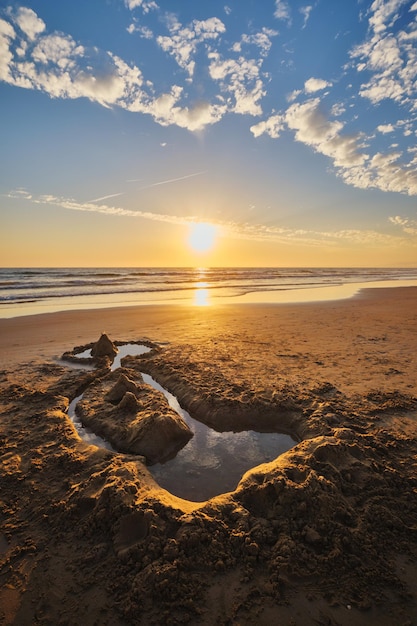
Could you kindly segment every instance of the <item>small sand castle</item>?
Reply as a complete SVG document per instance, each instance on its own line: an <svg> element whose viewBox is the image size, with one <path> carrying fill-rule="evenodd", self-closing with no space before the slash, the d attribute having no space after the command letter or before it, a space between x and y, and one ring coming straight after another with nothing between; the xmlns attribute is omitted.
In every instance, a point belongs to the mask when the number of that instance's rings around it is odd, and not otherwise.
<svg viewBox="0 0 417 626"><path fill-rule="evenodd" d="M139 404L136 396L131 392L127 391L118 405L118 409L128 414L136 414L140 408L140 404Z"/></svg>
<svg viewBox="0 0 417 626"><path fill-rule="evenodd" d="M91 350L91 356L97 358L108 356L112 359L117 355L118 349L109 338L106 333L102 333L101 337L99 339L93 346Z"/></svg>
<svg viewBox="0 0 417 626"><path fill-rule="evenodd" d="M129 393L136 398L139 396L140 391L139 387L133 380L129 379L126 375L122 373L119 377L116 383L105 396L105 399L113 404L119 404L126 394Z"/></svg>

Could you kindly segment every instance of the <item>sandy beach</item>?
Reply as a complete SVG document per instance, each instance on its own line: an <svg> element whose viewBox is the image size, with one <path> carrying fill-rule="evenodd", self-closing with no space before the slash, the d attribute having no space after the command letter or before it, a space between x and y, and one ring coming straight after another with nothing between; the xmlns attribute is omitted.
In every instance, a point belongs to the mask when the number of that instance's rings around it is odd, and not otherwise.
<svg viewBox="0 0 417 626"><path fill-rule="evenodd" d="M348 300L294 304L247 304L204 307L182 306L148 306L64 312L0 320L0 439L1 443L0 624L17 626L44 625L216 624L382 626L410 626L417 623L417 287L367 290ZM194 417L226 430L266 428L293 435L299 443L280 457L245 474L236 490L199 504L180 499L158 487L145 464L132 454L115 453L85 444L66 413L69 402L106 373L77 370L59 360L64 353L97 341L103 331L115 342L149 342L159 348L148 355L129 358L122 364L131 378L145 370L172 392Z"/></svg>

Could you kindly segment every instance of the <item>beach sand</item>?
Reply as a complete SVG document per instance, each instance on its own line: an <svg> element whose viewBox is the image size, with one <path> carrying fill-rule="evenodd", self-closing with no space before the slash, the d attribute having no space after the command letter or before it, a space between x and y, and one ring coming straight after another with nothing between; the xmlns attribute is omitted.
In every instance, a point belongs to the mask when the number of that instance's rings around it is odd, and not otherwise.
<svg viewBox="0 0 417 626"><path fill-rule="evenodd" d="M0 374L0 623L6 625L48 625L210 624L404 626L417 623L417 288L367 289L352 299L319 303L275 305L228 305L215 307L149 306L59 313L0 320L1 369ZM223 428L268 428L292 434L300 442L283 456L246 474L235 491L198 504L179 499L158 487L146 467L133 455L118 454L83 443L65 412L69 402L93 381L95 373L72 369L57 360L63 353L96 341L104 331L115 341L151 341L162 349L126 362L127 367L151 373L196 417Z"/></svg>

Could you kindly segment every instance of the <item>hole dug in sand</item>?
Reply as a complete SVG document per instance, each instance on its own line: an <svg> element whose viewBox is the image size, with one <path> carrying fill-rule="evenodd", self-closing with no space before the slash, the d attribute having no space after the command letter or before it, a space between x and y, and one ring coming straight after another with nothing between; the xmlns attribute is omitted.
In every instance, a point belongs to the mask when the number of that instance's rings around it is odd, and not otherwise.
<svg viewBox="0 0 417 626"><path fill-rule="evenodd" d="M116 451L143 456L153 477L161 487L178 497L196 502L201 502L218 495L235 490L242 476L251 469L273 460L296 444L295 440L287 434L274 432L272 428L264 428L272 432L258 432L249 429L236 432L237 428L229 425L227 431L216 430L193 418L181 406L177 398L150 376L141 371L142 360L134 358L126 359L127 368L121 366L121 359L127 356L140 356L151 351L151 347L138 344L122 344L117 342L117 356L112 363L108 374L97 378L78 399L76 407L72 406L72 419L80 419L82 424L104 439L104 444L109 442ZM74 363L91 358L93 346L85 349L77 348L65 355ZM108 348L109 355L100 352L100 359L113 356L113 345L108 338L100 343ZM87 442L101 445L99 438L91 442L91 434L86 434ZM80 436L84 437L84 429L79 429Z"/></svg>

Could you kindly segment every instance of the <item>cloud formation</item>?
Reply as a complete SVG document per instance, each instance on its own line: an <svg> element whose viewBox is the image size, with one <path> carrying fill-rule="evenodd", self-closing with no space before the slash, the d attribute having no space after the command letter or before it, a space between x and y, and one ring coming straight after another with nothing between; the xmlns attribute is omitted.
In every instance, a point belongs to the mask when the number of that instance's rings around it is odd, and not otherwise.
<svg viewBox="0 0 417 626"><path fill-rule="evenodd" d="M219 235L234 239L257 241L274 242L285 245L294 244L300 244L311 247L339 247L343 245L366 245L379 248L388 247L410 241L409 235L415 235L417 231L417 223L396 216L388 220L396 227L400 226L404 234L399 235L382 233L371 230L347 229L328 231L282 228L284 227L254 223L227 221L211 221L219 230ZM119 194L115 194L98 198L94 201L80 202L73 199L47 194L35 197L24 189L18 189L8 194L9 198L24 199L35 204L61 208L67 210L93 213L122 218L138 218L147 220L187 226L200 221L197 216L183 216L147 211L125 209L120 207L96 203L102 200ZM159 184L169 183L174 181L166 181Z"/></svg>
<svg viewBox="0 0 417 626"><path fill-rule="evenodd" d="M397 215L398 216L389 217L389 221L396 226L402 229L404 233L414 236L417 235L417 220L412 220L408 218L404 218Z"/></svg>
<svg viewBox="0 0 417 626"><path fill-rule="evenodd" d="M312 77L307 80L304 85L305 92L308 94L323 90L327 87L331 87L331 83L325 80L317 78Z"/></svg>
<svg viewBox="0 0 417 626"><path fill-rule="evenodd" d="M272 46L272 38L277 36L279 34L278 31L264 27L261 31L253 34L243 34L240 41L235 43L231 49L235 52L242 52L243 47L252 45L256 46L260 49L260 53L263 58L268 55Z"/></svg>
<svg viewBox="0 0 417 626"><path fill-rule="evenodd" d="M290 23L291 21L290 8L288 2L285 1L287 0L275 0L275 9L274 16L279 20L281 20L286 21Z"/></svg>
<svg viewBox="0 0 417 626"><path fill-rule="evenodd" d="M355 64L357 72L368 77L362 83L359 90L360 95L375 104L388 99L398 102L415 108L415 97L417 93L416 81L417 75L417 53L415 44L417 37L417 23L415 19L407 20L404 27L394 30L395 25L400 16L401 11L405 10L408 4L408 0L374 0L370 8L369 29L369 35L366 40L351 51L351 57ZM416 11L413 4L409 11Z"/></svg>
<svg viewBox="0 0 417 626"><path fill-rule="evenodd" d="M289 93L284 93L280 84L282 68L291 67L293 51L288 40L284 47L278 31L247 18L244 31L235 27L235 9L225 5L221 18L215 15L182 23L177 14L164 12L154 0L124 0L127 31L169 67L168 76L148 75L149 67L139 54L137 62L124 59L113 51L85 45L64 32L49 32L46 22L29 7L3 9L0 21L0 80L15 87L42 91L52 98L84 98L108 108L118 107L130 112L151 117L160 126L175 126L193 132L199 132L219 122L227 115L248 116L247 131L256 139L264 135L277 141L286 132L313 151L328 158L336 174L347 184L364 189L371 189L417 195L416 156L410 151L417 132L417 2L410 4L409 0L374 0L365 15L368 27L362 41L346 52L346 63L337 75L303 76L298 85L294 80ZM283 21L284 32L302 31L311 24L310 18L315 5L307 4L295 10L286 0L276 0L269 9L273 25ZM374 127L370 128L368 119L361 131L361 106L364 102L377 113L387 101L396 109L397 120L375 115ZM354 88L347 77L349 73L359 82Z"/></svg>
<svg viewBox="0 0 417 626"><path fill-rule="evenodd" d="M157 4L154 0L125 0L125 5L132 11L137 8L141 8L145 14L152 10L156 10L159 8Z"/></svg>
<svg viewBox="0 0 417 626"><path fill-rule="evenodd" d="M46 26L42 19L40 19L32 9L24 7L20 7L17 11L16 17L15 19L16 23L25 35L27 35L28 39L32 41L41 33L45 30Z"/></svg>
<svg viewBox="0 0 417 626"><path fill-rule="evenodd" d="M253 59L247 59L241 55L238 59L223 59L220 54L213 52L209 54L210 61L209 72L212 79L219 82L222 92L233 97L226 100L227 104L227 110L240 114L259 115L262 113L260 101L265 94L263 86L263 82L260 75L260 64Z"/></svg>
<svg viewBox="0 0 417 626"><path fill-rule="evenodd" d="M343 123L339 121L329 121L320 110L320 100L316 98L307 101L303 104L296 103L290 106L286 112L285 119L288 128L295 131L295 139L311 147L316 151L329 157L333 160L335 166L339 168L349 168L353 166L362 166L369 157L359 150L360 136L343 134Z"/></svg>
<svg viewBox="0 0 417 626"><path fill-rule="evenodd" d="M170 36L157 36L157 42L162 49L172 55L179 66L187 72L192 77L195 69L195 64L194 57L197 51L198 46L204 42L216 39L227 30L221 20L215 17L203 21L197 20L193 20L189 26L184 27L175 19L171 20L168 27L170 32Z"/></svg>
<svg viewBox="0 0 417 626"><path fill-rule="evenodd" d="M223 57L210 46L225 33L227 28L217 16L204 20L195 20L184 26L172 15L166 21L168 35L154 36L152 30L142 24L132 23L127 29L130 34L138 32L142 38L155 40L162 51L168 54L191 79L195 72L197 52L201 49L207 60L207 72L219 90L218 96L210 99L201 98L189 104L184 85L173 84L168 91L158 93L152 81L145 77L138 66L127 63L114 53L86 47L78 43L69 35L61 33L45 33L45 23L30 9L22 8L10 16L10 21L0 20L0 79L14 86L43 91L53 98L86 98L107 107L118 106L130 111L149 115L162 126L175 125L191 131L198 131L217 122L228 112L241 114L258 115L262 113L260 102L265 93L263 77L261 71L263 59L269 53L276 31L267 28L243 37L231 47L234 57ZM142 0L126 0L126 6L131 10L141 8L145 13L158 8L156 3ZM249 58L235 55L243 46L255 48L259 57Z"/></svg>

